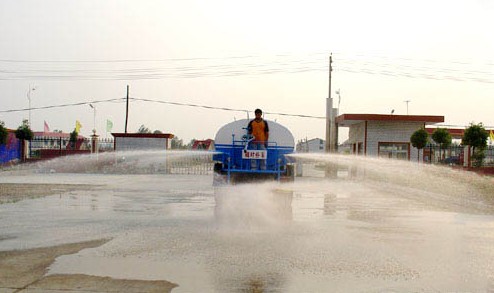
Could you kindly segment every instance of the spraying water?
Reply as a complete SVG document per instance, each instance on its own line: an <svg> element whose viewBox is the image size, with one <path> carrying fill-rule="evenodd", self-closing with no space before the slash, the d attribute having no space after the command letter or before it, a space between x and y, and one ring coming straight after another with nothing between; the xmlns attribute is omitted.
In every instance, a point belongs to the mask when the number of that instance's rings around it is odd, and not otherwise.
<svg viewBox="0 0 494 293"><path fill-rule="evenodd" d="M494 252L491 244L494 240L493 183L491 178L441 167L406 162L349 156L327 155L293 155L303 174L291 183L281 184L273 182L212 187L212 174L196 175L179 175L167 172L166 164L192 159L207 164L210 155L203 152L168 152L166 158L162 151L126 153L100 154L97 159L89 156L72 157L40 163L21 173L5 172L0 178L0 183L12 182L16 183L35 182L51 183L69 180L74 183L91 184L91 188L0 206L2 218L0 233L7 236L0 243L0 250L53 245L70 241L111 238L106 244L71 255L59 257L51 267L48 274L87 274L127 279L166 280L180 285L172 292L329 292L491 291L494 287ZM30 214L29 218L18 217L24 213Z"/></svg>

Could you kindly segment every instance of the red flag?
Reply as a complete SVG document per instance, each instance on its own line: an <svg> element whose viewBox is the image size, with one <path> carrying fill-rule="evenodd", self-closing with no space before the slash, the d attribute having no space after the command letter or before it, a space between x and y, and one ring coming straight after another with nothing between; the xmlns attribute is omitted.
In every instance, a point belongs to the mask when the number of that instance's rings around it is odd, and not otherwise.
<svg viewBox="0 0 494 293"><path fill-rule="evenodd" d="M44 131L45 133L50 132L49 126L48 125L46 121L44 121Z"/></svg>

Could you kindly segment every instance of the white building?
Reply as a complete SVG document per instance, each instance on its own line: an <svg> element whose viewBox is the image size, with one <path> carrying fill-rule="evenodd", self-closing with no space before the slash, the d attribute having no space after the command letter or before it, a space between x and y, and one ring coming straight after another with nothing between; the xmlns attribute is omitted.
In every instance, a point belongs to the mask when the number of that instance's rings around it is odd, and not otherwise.
<svg viewBox="0 0 494 293"><path fill-rule="evenodd" d="M304 153L321 153L325 152L325 140L318 138L313 138L315 139L306 140L302 140L297 143L297 147L296 148L297 152Z"/></svg>
<svg viewBox="0 0 494 293"><path fill-rule="evenodd" d="M114 137L114 150L117 151L142 150L150 150L165 149L169 149L171 144L171 139L175 136L172 134L159 134L137 133L111 133Z"/></svg>
<svg viewBox="0 0 494 293"><path fill-rule="evenodd" d="M349 127L349 138L348 142L352 145L351 153L358 155L374 156L415 161L417 160L418 150L411 145L410 138L415 131L427 125L444 122L444 116L393 115L366 114L343 114L335 118L338 127ZM422 161L423 157L418 160Z"/></svg>

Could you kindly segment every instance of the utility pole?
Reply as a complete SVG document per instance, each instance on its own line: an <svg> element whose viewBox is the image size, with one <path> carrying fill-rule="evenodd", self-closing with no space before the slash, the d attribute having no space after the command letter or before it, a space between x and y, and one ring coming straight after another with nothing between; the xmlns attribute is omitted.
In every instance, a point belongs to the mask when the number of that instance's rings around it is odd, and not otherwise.
<svg viewBox="0 0 494 293"><path fill-rule="evenodd" d="M329 75L328 96L326 106L326 152L330 153L331 149L331 138L332 132L331 134L332 116L332 111L333 105L331 95L331 85L332 63L332 52L329 57Z"/></svg>
<svg viewBox="0 0 494 293"><path fill-rule="evenodd" d="M127 90L126 107L126 111L125 128L125 133L127 133L128 116L129 106L129 85L127 85Z"/></svg>

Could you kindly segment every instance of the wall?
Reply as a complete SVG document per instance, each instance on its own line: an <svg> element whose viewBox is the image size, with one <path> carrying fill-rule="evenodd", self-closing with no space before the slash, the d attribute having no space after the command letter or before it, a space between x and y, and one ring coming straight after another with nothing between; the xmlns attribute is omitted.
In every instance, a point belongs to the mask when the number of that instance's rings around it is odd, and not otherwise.
<svg viewBox="0 0 494 293"><path fill-rule="evenodd" d="M367 130L367 155L372 156L378 156L378 142L397 142L410 143L410 161L417 161L417 149L411 146L410 139L411 135L417 130L424 125L422 122L400 122L374 121L368 121ZM420 156L420 161L422 161L422 156Z"/></svg>
<svg viewBox="0 0 494 293"><path fill-rule="evenodd" d="M365 136L365 122L361 122L363 123L354 124L350 126L349 133L349 138L348 142L351 144L359 143L360 142L364 142Z"/></svg>
<svg viewBox="0 0 494 293"><path fill-rule="evenodd" d="M15 137L15 133L12 131L8 131L7 143L4 145L0 145L0 165L2 164L6 164L10 162L20 160L21 158L21 145L19 140Z"/></svg>
<svg viewBox="0 0 494 293"><path fill-rule="evenodd" d="M168 138L157 138L135 137L115 137L115 151L140 150L146 150L167 149Z"/></svg>

